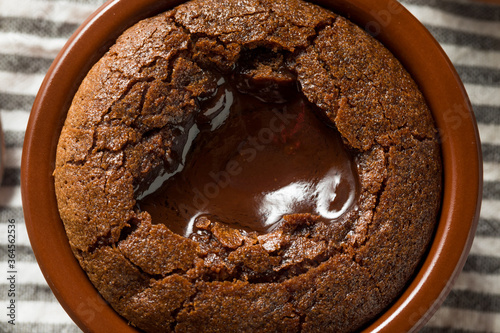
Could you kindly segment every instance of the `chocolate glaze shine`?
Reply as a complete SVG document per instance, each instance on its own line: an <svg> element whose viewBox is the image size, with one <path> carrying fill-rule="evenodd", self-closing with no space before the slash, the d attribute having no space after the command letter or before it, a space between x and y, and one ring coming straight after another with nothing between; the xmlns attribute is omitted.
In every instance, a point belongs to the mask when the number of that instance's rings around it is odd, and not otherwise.
<svg viewBox="0 0 500 333"><path fill-rule="evenodd" d="M198 218L205 217L241 230L263 234L274 230L286 215L306 213L317 216L323 221L333 223L355 205L359 184L357 172L352 155L345 149L338 131L322 117L297 89L288 82L266 87L266 83L239 77L235 80L220 77L218 93L212 98L204 102L205 108L195 124L184 132L188 137L182 151L182 160L175 173L158 177L154 184L138 198L138 208L151 214L153 223L164 223L170 230L187 237L195 231L195 223Z"/></svg>

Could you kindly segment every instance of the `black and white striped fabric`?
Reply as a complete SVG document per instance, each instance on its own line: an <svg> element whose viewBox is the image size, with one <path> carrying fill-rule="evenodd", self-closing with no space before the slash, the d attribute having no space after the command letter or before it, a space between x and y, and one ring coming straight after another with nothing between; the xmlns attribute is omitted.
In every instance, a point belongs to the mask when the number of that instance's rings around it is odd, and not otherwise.
<svg viewBox="0 0 500 333"><path fill-rule="evenodd" d="M23 218L20 188L20 165L24 133L34 98L46 72L58 52L80 23L104 2L103 0L0 0L0 112L5 138L5 168L0 191L0 332L80 332L58 303L43 278L31 249ZM500 6L484 4L473 0L401 0L402 4L410 10L428 28L445 50L456 67L467 89L478 120L484 157L484 177L485 183L480 223L474 243L464 269L450 294L422 332L428 333L441 332L500 332L500 112ZM16 317L15 326L8 323L9 318L6 309L9 303L8 288L8 225L14 219L16 226L16 266L17 270L16 291Z"/></svg>

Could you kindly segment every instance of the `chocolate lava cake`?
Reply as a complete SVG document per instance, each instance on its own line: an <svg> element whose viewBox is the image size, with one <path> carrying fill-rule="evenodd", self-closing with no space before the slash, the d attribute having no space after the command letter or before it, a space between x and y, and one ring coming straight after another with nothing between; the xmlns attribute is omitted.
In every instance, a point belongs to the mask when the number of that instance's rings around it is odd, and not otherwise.
<svg viewBox="0 0 500 333"><path fill-rule="evenodd" d="M59 140L54 178L59 211L74 254L99 293L131 325L148 332L352 332L370 323L402 293L425 254L437 220L441 197L441 159L435 124L421 92L405 69L383 45L347 19L318 6L298 0L192 0L159 15L141 21L125 31L86 76L72 102Z"/></svg>

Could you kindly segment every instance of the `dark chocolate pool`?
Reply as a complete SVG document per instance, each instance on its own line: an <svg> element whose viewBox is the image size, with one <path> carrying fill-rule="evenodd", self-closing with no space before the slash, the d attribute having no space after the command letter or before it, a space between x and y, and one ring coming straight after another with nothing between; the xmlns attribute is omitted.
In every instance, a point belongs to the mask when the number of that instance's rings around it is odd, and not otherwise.
<svg viewBox="0 0 500 333"><path fill-rule="evenodd" d="M357 172L352 153L346 149L338 132L322 111L307 101L295 84L272 81L266 82L239 78L235 79L221 76L215 94L202 102L203 110L194 123L186 126L182 148L177 155L181 159L176 171L169 173L163 172L138 198L138 207L151 214L153 223L163 223L171 230L181 235L188 236L196 231L195 222L203 217L246 231L263 234L274 230L286 215L309 213L326 222L334 223L355 205L359 184Z"/></svg>

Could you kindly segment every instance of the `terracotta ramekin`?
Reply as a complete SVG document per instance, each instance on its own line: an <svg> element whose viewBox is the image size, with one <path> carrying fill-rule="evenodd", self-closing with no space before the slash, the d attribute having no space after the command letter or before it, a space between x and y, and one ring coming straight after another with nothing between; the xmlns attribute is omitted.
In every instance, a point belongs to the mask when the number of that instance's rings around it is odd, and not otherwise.
<svg viewBox="0 0 500 333"><path fill-rule="evenodd" d="M353 21L376 37L390 49L416 80L427 100L442 135L442 154L444 162L444 189L441 216L431 247L419 270L398 299L383 313L365 328L365 332L396 332L417 331L432 315L446 297L468 254L477 225L482 189L482 164L479 137L472 109L462 83L446 55L426 29L405 9L396 0L316 0L318 4L329 8ZM22 158L21 185L26 225L35 255L46 280L60 303L79 327L86 332L137 332L101 298L74 257L58 213L52 174L54 168L57 142L70 102L81 81L91 67L113 43L118 35L137 21L173 7L181 1L175 0L115 0L105 4L77 30L52 64L34 103L26 133Z"/></svg>

